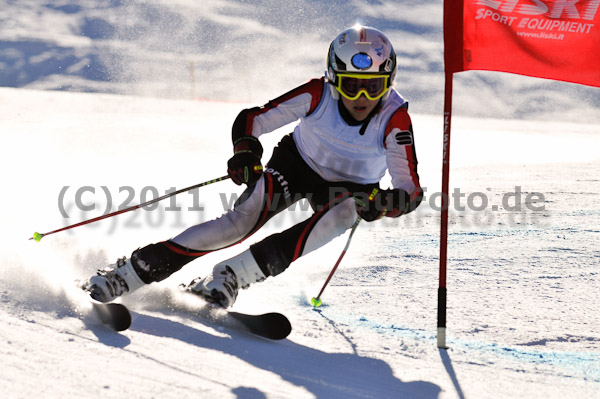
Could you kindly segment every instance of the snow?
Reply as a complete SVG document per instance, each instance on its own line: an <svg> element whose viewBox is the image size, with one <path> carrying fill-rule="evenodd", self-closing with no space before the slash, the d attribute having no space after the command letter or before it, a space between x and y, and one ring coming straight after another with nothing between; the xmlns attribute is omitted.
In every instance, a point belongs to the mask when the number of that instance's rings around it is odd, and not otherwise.
<svg viewBox="0 0 600 399"><path fill-rule="evenodd" d="M44 232L101 214L107 201L102 186L112 193L112 210L124 202L129 192L118 189L130 185L138 202L143 187L154 186L161 195L173 186L179 188L222 175L229 148L228 130L240 104L0 88L0 126L5 142L0 153L5 182L0 281L0 354L3 366L0 389L11 397L129 397L346 398L420 397L427 398L496 397L594 397L600 388L599 282L598 171L600 159L593 150L600 144L595 125L563 124L557 133L549 133L547 122L510 123L506 121L455 118L452 185L461 189L463 211L452 210L449 252L448 351L436 349L436 305L439 217L431 197L439 189L440 117L413 114L423 185L428 188L428 199L417 211L399 220L360 225L342 265L323 295L324 306L317 312L308 303L316 295L344 245L347 235L296 262L287 272L243 291L233 309L255 313L280 310L290 318L295 329L286 341L266 342L226 326L196 318L191 310L203 307L178 293L177 285L207 273L215 263L238 252L243 246L207 255L160 283L149 286L122 300L133 312L133 328L118 335L98 322L72 283L139 247L175 235L187 225L218 215L239 189L228 181L203 188L197 197L206 211L193 211L194 196L182 194L176 200L182 212L168 211L169 199L153 212L141 210L44 238L39 244L26 239L36 230ZM523 197L532 192L543 193L545 210L531 211L523 205L522 211L491 210L506 193L514 193L520 185ZM308 214L285 211L249 242L290 225ZM477 191L489 196L489 206L477 212L466 207L468 197ZM83 213L74 204L77 187L96 187L82 195L82 205L97 204L97 209ZM62 218L57 201L64 186L69 186L62 202L71 219ZM266 137L267 152L287 129ZM530 163L526 156L541 139L543 148ZM570 135L568 145L582 150L565 152L565 134ZM514 149L509 161L496 154Z"/></svg>
<svg viewBox="0 0 600 399"><path fill-rule="evenodd" d="M448 277L448 351L436 348L442 122L441 2L283 1L273 10L268 2L223 0L189 1L0 1L0 116L2 181L0 247L0 391L5 398L123 397L303 398L593 398L600 394L600 250L598 89L505 74L471 72L455 76L455 116L453 120L451 191L457 189L450 214ZM359 225L343 262L322 297L324 304L317 312L310 305L346 243L347 234L295 262L286 272L241 292L234 310L253 313L279 311L288 316L294 328L288 339L276 343L258 339L221 322L210 322L193 314L208 311L200 301L180 295L176 287L210 271L213 265L266 236L307 218L306 203L280 215L244 244L199 258L166 280L121 299L133 312L132 329L118 334L101 325L73 283L142 246L174 236L187 227L220 215L241 190L228 180L162 202L154 212L143 209L44 238L39 244L29 239L35 231L46 232L225 174L225 163L230 154L230 125L241 108L260 104L322 71L323 55L333 34L357 21L357 14L366 23L383 28L397 44L400 63L399 86L411 104L422 185L428 190L422 207L403 218ZM263 139L266 160L276 142L292 128L285 127ZM240 58L247 69L231 65Z"/></svg>

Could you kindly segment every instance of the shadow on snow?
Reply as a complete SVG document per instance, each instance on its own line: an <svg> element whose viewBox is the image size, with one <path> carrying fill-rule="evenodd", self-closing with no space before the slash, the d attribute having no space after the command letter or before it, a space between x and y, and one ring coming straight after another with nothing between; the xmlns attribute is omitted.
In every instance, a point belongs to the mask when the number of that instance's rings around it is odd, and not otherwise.
<svg viewBox="0 0 600 399"><path fill-rule="evenodd" d="M297 386L305 388L319 398L359 398L366 397L389 398L407 397L414 398L438 398L441 388L430 382L421 381L403 382L394 376L391 367L382 360L345 353L329 353L297 344L289 340L273 342L255 338L245 333L228 330L235 339L228 337L218 337L177 322L147 315L136 314L131 330L160 337L174 338L189 344L218 351L235 356L251 365L277 374L283 379Z"/></svg>

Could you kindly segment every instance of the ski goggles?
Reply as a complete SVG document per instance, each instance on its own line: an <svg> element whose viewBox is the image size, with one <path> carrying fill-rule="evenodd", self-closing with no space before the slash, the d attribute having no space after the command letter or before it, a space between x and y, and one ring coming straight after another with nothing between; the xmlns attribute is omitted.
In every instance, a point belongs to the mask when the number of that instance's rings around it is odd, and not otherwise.
<svg viewBox="0 0 600 399"><path fill-rule="evenodd" d="M356 100L363 94L370 100L376 100L382 97L386 93L389 88L389 75L376 75L354 74L336 74L337 81L336 88L339 93L349 100Z"/></svg>

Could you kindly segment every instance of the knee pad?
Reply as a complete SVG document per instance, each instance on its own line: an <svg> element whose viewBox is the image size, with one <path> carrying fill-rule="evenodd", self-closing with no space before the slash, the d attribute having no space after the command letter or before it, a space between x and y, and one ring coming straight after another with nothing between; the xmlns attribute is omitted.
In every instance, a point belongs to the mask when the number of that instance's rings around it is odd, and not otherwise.
<svg viewBox="0 0 600 399"><path fill-rule="evenodd" d="M250 246L250 251L265 276L275 276L281 273L291 264L292 260L288 252L276 245L277 241L273 239L277 234Z"/></svg>
<svg viewBox="0 0 600 399"><path fill-rule="evenodd" d="M172 242L161 242L156 244L151 244L143 248L134 251L131 256L131 261L134 268L139 277L147 284L164 280L172 274L179 270L186 264L200 256L198 255L188 255L184 254L188 249ZM180 249L176 253L172 248Z"/></svg>

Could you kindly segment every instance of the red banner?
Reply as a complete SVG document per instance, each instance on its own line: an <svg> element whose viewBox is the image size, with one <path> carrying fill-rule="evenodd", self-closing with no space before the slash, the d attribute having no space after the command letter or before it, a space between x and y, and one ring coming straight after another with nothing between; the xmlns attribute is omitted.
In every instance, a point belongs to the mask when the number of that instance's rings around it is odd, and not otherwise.
<svg viewBox="0 0 600 399"><path fill-rule="evenodd" d="M600 0L444 0L444 13L445 69L449 73L471 70L492 70L577 83L600 87Z"/></svg>

